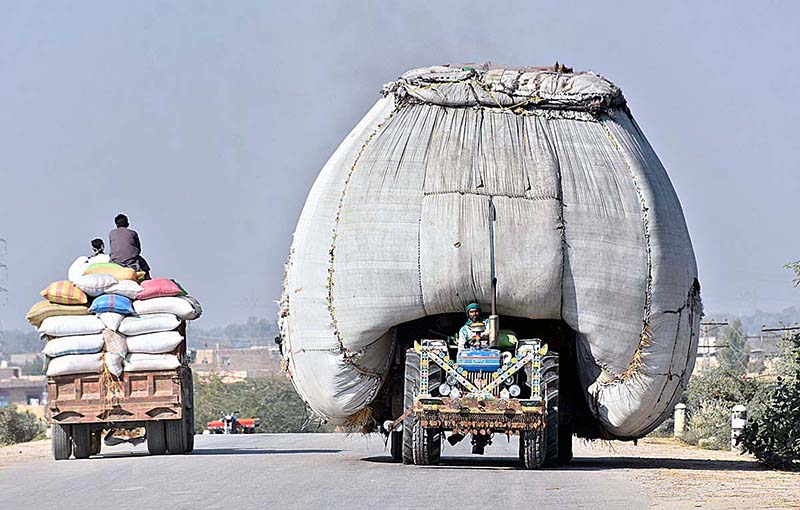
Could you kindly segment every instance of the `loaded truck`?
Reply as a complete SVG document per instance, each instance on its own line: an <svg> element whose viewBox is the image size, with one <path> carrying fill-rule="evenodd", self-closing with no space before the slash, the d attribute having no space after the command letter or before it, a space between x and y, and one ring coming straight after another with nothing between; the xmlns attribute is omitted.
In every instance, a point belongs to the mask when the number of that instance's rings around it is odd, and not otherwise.
<svg viewBox="0 0 800 510"><path fill-rule="evenodd" d="M87 458L100 452L104 432L126 430L135 437L140 435L143 428L149 453L154 455L190 453L194 446L193 378L186 349L186 323L182 322L179 329L184 339L174 353L182 362L177 369L129 372L125 372L118 379L105 372L48 376L47 381L48 400L47 411L52 430L52 456L56 460Z"/></svg>

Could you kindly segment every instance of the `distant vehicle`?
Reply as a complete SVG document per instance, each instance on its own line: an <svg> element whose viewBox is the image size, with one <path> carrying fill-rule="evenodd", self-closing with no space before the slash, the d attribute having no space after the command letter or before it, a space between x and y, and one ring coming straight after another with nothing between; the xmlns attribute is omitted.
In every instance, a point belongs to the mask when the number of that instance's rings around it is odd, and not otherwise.
<svg viewBox="0 0 800 510"><path fill-rule="evenodd" d="M239 410L229 414L221 413L221 419L208 422L208 430L213 434L255 434L255 428L260 425L260 418L238 418Z"/></svg>

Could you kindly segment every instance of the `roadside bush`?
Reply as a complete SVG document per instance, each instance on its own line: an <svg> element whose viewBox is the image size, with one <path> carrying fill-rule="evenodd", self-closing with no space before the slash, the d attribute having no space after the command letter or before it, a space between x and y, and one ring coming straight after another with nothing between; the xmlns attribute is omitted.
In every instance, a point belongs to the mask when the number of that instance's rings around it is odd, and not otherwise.
<svg viewBox="0 0 800 510"><path fill-rule="evenodd" d="M14 407L0 408L0 445L7 445L29 441L34 439L44 433L46 427L42 421L30 412L20 412Z"/></svg>
<svg viewBox="0 0 800 510"><path fill-rule="evenodd" d="M739 439L739 445L747 452L752 454L762 463L775 469L792 470L800 470L800 335L795 335L790 339L791 347L786 356L785 367L792 367L792 372L785 374L772 387L765 405L761 413L754 417L748 417L748 423Z"/></svg>
<svg viewBox="0 0 800 510"><path fill-rule="evenodd" d="M682 440L688 443L711 449L724 449L729 447L731 431L730 427L731 411L735 405L741 404L747 406L749 416L760 416L763 411L768 389L767 384L755 379L750 379L721 367L698 374L692 378L684 395L688 413L687 428Z"/></svg>

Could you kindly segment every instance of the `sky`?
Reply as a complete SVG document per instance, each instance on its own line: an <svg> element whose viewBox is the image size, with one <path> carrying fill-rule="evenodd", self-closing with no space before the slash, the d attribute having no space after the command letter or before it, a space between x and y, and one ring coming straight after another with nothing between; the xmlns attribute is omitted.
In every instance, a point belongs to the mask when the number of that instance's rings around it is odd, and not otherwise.
<svg viewBox="0 0 800 510"><path fill-rule="evenodd" d="M380 87L412 68L437 64L490 61L513 65L551 65L556 61L602 74L620 86L636 119L666 167L683 206L697 258L706 310L744 313L757 309L775 311L797 304L800 296L783 264L800 258L798 146L800 71L798 66L800 2L475 2L463 1L423 2L74 2L0 1L0 239L1 288L0 321L6 329L25 329L24 314L49 282L64 279L70 262L88 251L91 238L107 236L117 212L126 212L142 240L144 254L157 275L176 278L205 305L202 327L214 327L256 316L274 318L291 237L309 188L328 157L379 96Z"/></svg>

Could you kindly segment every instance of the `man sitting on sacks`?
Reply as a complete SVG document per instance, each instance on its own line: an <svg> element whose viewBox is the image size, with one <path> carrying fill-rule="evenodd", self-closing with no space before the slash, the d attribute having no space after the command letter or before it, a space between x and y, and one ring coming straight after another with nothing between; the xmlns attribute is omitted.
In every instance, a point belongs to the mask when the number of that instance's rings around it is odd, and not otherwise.
<svg viewBox="0 0 800 510"><path fill-rule="evenodd" d="M480 319L481 310L479 304L473 302L466 306L466 313L468 318L466 324L460 328L458 335L458 350L460 351L465 348L474 347L479 347L488 345L488 334L484 323Z"/></svg>
<svg viewBox="0 0 800 510"><path fill-rule="evenodd" d="M145 272L145 280L150 280L150 267L141 255L141 243L137 232L129 229L129 222L127 216L123 214L118 214L115 218L115 222L116 228L109 233L110 251L110 257L112 262L135 270Z"/></svg>

